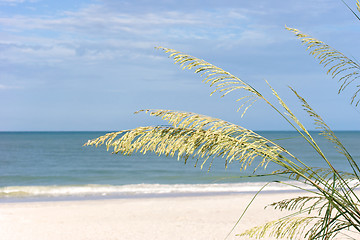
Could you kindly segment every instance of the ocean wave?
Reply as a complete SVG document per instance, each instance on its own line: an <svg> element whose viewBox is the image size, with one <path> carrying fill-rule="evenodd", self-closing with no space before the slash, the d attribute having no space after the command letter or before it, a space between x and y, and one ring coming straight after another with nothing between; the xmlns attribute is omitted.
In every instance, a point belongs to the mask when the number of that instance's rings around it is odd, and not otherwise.
<svg viewBox="0 0 360 240"><path fill-rule="evenodd" d="M187 194L200 193L198 194L207 193L230 193L253 192L259 191L266 183L264 182L254 182L250 183L238 183L216 184L142 184L120 185L81 185L73 186L75 185L53 186L16 186L0 187L0 198L12 198L35 197L63 197L72 196L76 197L93 196L125 196L155 194ZM263 191L284 191L295 190L297 189L287 184L272 183L266 187Z"/></svg>

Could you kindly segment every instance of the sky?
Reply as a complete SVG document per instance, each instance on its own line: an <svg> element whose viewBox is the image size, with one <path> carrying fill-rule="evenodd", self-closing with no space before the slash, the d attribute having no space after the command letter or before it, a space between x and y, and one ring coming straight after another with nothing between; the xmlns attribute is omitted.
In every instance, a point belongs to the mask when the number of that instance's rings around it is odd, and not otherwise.
<svg viewBox="0 0 360 240"><path fill-rule="evenodd" d="M0 131L111 131L167 123L144 114L132 114L139 109L164 109L193 112L220 118L253 130L292 130L290 125L268 106L259 101L249 109L244 117L236 111L241 104L235 100L242 96L243 92L234 92L223 98L218 94L210 95L213 89L201 81L201 77L188 70L183 70L163 52L153 47L161 46L177 50L205 60L233 74L254 87L275 104L277 100L273 97L265 81L270 83L308 129L314 129L314 125L288 87L296 89L334 130L360 130L360 109L350 105L350 99L353 88L338 95L339 83L326 74L325 69L311 56L297 38L285 29L285 24L321 40L350 57L359 57L360 23L340 0L260 0L254 1L236 0L210 1L190 0L159 0L155 1L137 0L65 0L61 1L37 0L0 0ZM346 2L355 9L355 1L349 0Z"/></svg>

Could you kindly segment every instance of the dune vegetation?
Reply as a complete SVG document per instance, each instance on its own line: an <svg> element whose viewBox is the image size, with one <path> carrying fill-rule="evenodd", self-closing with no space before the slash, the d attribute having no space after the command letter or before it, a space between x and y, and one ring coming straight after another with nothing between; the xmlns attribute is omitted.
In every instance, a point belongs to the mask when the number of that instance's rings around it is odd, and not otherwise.
<svg viewBox="0 0 360 240"><path fill-rule="evenodd" d="M294 88L288 89L297 97L306 113L313 121L320 134L341 153L345 164L350 164L352 172L343 172L333 167L331 160L327 157L327 153L322 150L312 135L271 85L267 84L274 97L274 102L268 99L248 83L226 71L203 60L168 48L159 47L182 68L192 70L197 74L201 75L203 82L213 87L213 93L217 92L224 96L230 93L237 94L241 106L238 110L244 115L249 108L257 101L263 101L278 114L310 145L323 161L323 165L316 167L309 166L285 148L277 143L241 126L219 119L194 113L165 110L139 110L152 116L161 118L170 124L165 126L149 126L109 133L89 141L84 145L91 146L97 146L105 144L108 150L127 155L137 152L145 153L150 151L159 155L174 156L187 162L190 158L195 160L195 165L203 167L206 162L211 166L211 161L220 157L224 159L226 165L236 161L244 169L253 164L258 168L264 167L271 162L278 166L278 170L272 173L275 176L287 176L288 180L295 181L302 184L292 186L308 194L274 203L268 206L280 210L290 210L289 214L285 217L248 230L238 235L256 238L265 238L269 236L278 238L301 239L331 239L337 236L353 238L360 237L360 220L359 197L354 189L359 185L360 168L355 160L323 119ZM346 88L354 89L353 94L350 99L351 104L358 107L360 100L360 86L358 82L360 67L357 62L321 41L302 33L297 29L286 27L288 31L292 33L307 47L307 51L317 59L330 75L340 83L339 94ZM352 11L359 21L358 12L360 12L360 4L357 0L357 9ZM274 182L285 183L282 177ZM304 184L311 188L302 188ZM260 197L257 193L253 198Z"/></svg>

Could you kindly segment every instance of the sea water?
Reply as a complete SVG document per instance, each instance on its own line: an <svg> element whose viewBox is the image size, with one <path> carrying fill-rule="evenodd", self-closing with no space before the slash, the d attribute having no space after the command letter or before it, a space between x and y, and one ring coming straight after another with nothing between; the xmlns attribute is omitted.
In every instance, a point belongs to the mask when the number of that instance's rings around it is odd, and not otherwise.
<svg viewBox="0 0 360 240"><path fill-rule="evenodd" d="M108 152L105 147L84 147L83 144L89 140L105 134L105 132L0 132L0 201L11 199L34 199L80 197L88 198L109 197L131 197L168 194L199 194L249 192L258 191L265 183L276 179L270 176L258 177L246 177L253 174L254 168L250 168L246 171L240 171L241 164L234 162L225 169L225 160L221 158L216 158L209 171L209 164L205 164L201 170L200 166L194 167L196 161L190 159L186 164L180 159L156 155L151 153L144 154L136 153L130 156L125 156ZM258 133L278 143L307 164L313 166L326 167L325 163L303 138L297 132L275 131L258 132ZM352 171L345 158L337 152L333 145L315 132L311 132L336 169L344 171ZM356 161L360 161L360 132L356 131L339 132L335 133ZM269 191L286 190L293 189L285 184L270 184L265 190ZM265 169L259 168L255 173L265 175L277 169L277 165L271 164ZM280 180L289 181L284 175Z"/></svg>

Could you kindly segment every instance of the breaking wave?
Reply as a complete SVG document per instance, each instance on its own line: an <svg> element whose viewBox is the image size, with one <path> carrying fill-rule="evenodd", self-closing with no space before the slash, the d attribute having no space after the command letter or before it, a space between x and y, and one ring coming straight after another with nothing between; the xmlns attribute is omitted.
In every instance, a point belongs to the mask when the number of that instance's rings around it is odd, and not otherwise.
<svg viewBox="0 0 360 240"><path fill-rule="evenodd" d="M98 196L116 196L121 197L142 195L175 194L182 194L231 193L256 192L266 183L263 182L254 182L250 183L238 183L216 184L142 184L120 185L79 185L49 186L16 186L0 187L0 198L15 198L38 197L75 197ZM266 187L263 191L284 191L295 190L297 189L288 185L274 183Z"/></svg>

